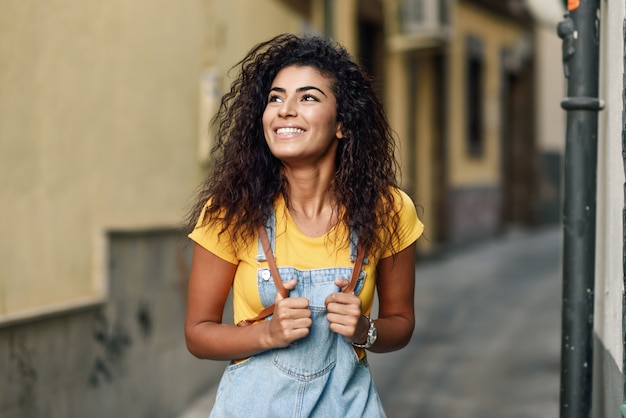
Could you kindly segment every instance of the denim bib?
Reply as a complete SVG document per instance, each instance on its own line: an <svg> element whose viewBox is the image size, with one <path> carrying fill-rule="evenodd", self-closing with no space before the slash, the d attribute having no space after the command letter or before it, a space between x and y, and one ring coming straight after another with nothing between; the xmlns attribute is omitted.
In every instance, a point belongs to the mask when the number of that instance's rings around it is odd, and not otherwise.
<svg viewBox="0 0 626 418"><path fill-rule="evenodd" d="M326 317L327 313L324 301L329 294L342 290L333 283L336 278L350 278L353 267L335 267L301 270L287 266L278 267L282 282L297 279L297 285L290 293L290 297L303 297L308 299L313 323L307 336L293 342L288 347L272 349L253 356L242 362L230 362L220 382L211 417L255 417L264 418L287 417L293 418L308 417L326 418L331 417L377 418L386 417L374 385L366 358L359 359L353 347L340 335L331 331ZM264 267L257 270L258 293L265 308L273 303L277 291L269 269ZM275 215L273 212L265 226L271 247L275 249ZM357 242L356 235L351 233L350 241L351 261L356 260ZM363 286L365 272L361 270L354 294L359 294ZM265 256L259 239L257 261L265 261Z"/></svg>

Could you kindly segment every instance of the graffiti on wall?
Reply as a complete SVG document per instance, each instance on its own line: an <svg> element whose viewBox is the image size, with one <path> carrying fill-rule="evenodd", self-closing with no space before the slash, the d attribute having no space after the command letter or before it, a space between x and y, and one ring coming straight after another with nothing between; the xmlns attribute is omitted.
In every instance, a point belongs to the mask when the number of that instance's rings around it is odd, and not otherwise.
<svg viewBox="0 0 626 418"><path fill-rule="evenodd" d="M18 389L18 404L23 407L29 405L34 395L34 391L38 376L34 361L34 350L28 346L24 337L13 334L10 339L10 362L14 373L9 373L8 379L14 381L15 385Z"/></svg>
<svg viewBox="0 0 626 418"><path fill-rule="evenodd" d="M99 348L95 359L89 375L89 382L92 387L97 387L103 383L110 383L119 375L124 373L124 358L128 350L132 344L132 339L129 332L126 330L121 321L116 321L110 326L109 321L105 314L101 311L94 315L94 324L93 337L96 344Z"/></svg>

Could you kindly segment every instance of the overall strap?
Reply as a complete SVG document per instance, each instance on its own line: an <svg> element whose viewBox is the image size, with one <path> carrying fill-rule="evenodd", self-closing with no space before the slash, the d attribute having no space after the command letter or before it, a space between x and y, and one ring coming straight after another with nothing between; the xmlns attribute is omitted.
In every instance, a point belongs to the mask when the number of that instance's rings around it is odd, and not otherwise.
<svg viewBox="0 0 626 418"><path fill-rule="evenodd" d="M269 266L270 270L272 276L277 289L280 294L284 298L288 297L289 292L283 285L278 269L276 265L275 260L269 240L266 232L265 227L261 226L258 230L259 237L261 241L266 260Z"/></svg>
<svg viewBox="0 0 626 418"><path fill-rule="evenodd" d="M362 265L364 261L364 251L361 245L358 245L357 256L353 268L351 278L349 283L343 290L344 293L349 293L353 292L356 286L361 271Z"/></svg>
<svg viewBox="0 0 626 418"><path fill-rule="evenodd" d="M279 273L268 237L264 225L258 228L258 234L265 257L270 269L271 274L278 292L285 298L289 296L289 291L284 287ZM261 311L258 315L253 318L246 319L239 322L236 326L247 326L265 318L273 313L274 309L274 303Z"/></svg>

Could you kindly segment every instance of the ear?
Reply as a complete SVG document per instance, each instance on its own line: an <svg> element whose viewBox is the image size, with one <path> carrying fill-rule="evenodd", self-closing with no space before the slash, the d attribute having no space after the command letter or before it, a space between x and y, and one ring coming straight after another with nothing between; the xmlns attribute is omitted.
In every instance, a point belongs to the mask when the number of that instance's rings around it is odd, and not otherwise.
<svg viewBox="0 0 626 418"><path fill-rule="evenodd" d="M337 122L336 129L336 137L337 139L341 139L345 137L344 136L342 129L342 125L341 122Z"/></svg>

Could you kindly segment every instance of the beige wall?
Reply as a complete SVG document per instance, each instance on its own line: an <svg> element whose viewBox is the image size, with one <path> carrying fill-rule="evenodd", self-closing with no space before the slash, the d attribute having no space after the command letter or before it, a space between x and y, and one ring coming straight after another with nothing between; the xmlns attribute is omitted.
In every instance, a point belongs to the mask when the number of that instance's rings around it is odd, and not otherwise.
<svg viewBox="0 0 626 418"><path fill-rule="evenodd" d="M596 237L594 334L596 341L594 348L593 417L597 418L610 416L623 404L624 372L624 273L624 187L625 181L623 151L624 119L624 65L623 54L624 48L623 23L626 16L626 5L622 2L601 2L600 75L599 98L607 102L605 107L598 115L598 159Z"/></svg>
<svg viewBox="0 0 626 418"><path fill-rule="evenodd" d="M435 98L439 92L435 90L436 82L431 56L424 55L421 60L421 64L417 70L418 78L416 85L417 107L417 113L415 117L415 131L418 139L415 148L415 155L411 157L416 160L415 199L416 203L422 208L420 215L422 222L429 227L425 232L425 239L418 242L421 251L428 251L434 243L435 226L437 221L437 217L443 215L436 212L435 202L436 196L435 185L442 186L441 182L435 179L435 143L436 121Z"/></svg>
<svg viewBox="0 0 626 418"><path fill-rule="evenodd" d="M402 187L407 188L411 188L413 179L409 178L406 174L410 156L407 150L409 149L407 142L408 132L408 125L407 121L409 117L408 110L407 89L408 91L408 77L406 65L406 58L404 54L399 52L388 52L386 57L385 92L385 105L389 122L395 134L398 141L397 153L396 157L399 162L403 174L402 179Z"/></svg>
<svg viewBox="0 0 626 418"><path fill-rule="evenodd" d="M103 233L110 228L134 229L178 225L203 171L198 161L199 81L207 66L216 66L226 84L226 72L253 44L279 32L302 30L303 20L278 0L198 1L146 0L105 2L56 0L43 2L28 0L3 3L0 14L0 174L0 322L25 314L58 309L103 296L106 289L106 243Z"/></svg>
<svg viewBox="0 0 626 418"><path fill-rule="evenodd" d="M267 40L276 35L287 32L300 33L306 28L308 23L305 18L279 0L239 0L235 1L217 0L208 1L209 6L204 21L207 27L207 36L204 51L204 65L209 66L217 66L222 77L222 86L224 90L229 87L232 76L228 79L227 72L234 65L257 43Z"/></svg>
<svg viewBox="0 0 626 418"><path fill-rule="evenodd" d="M341 0L333 2L334 24L332 37L338 41L352 54L356 54L358 46L357 35L358 37L358 31L356 26L357 18L357 7L359 6L357 0Z"/></svg>
<svg viewBox="0 0 626 418"><path fill-rule="evenodd" d="M0 18L0 60L9 65L0 74L0 159L1 199L0 220L3 233L0 263L3 267L0 279L0 316L98 294L102 290L93 283L103 265L95 239L103 228L111 226L135 228L158 225L175 225L181 219L182 209L199 174L198 168L190 165L196 133L196 85L203 31L200 2L189 2L185 8L171 1L134 1L88 2L54 0L45 2L31 1L5 3Z"/></svg>
<svg viewBox="0 0 626 418"><path fill-rule="evenodd" d="M449 101L450 105L448 118L450 122L449 153L449 182L452 187L475 185L496 184L500 181L500 81L501 77L500 52L505 45L513 46L520 35L520 31L509 24L505 24L495 16L487 14L470 5L459 3L455 20L455 31L450 50L451 87ZM465 37L469 34L477 35L483 40L485 49L484 110L484 124L485 143L484 156L480 158L473 158L466 152L465 139L465 57Z"/></svg>
<svg viewBox="0 0 626 418"><path fill-rule="evenodd" d="M566 97L566 80L563 73L562 52L562 40L557 36L556 25L546 23L538 26L535 32L536 72L537 94L535 114L537 126L537 143L540 150L545 151L563 152L565 143L565 131L566 113L560 106L561 100Z"/></svg>

